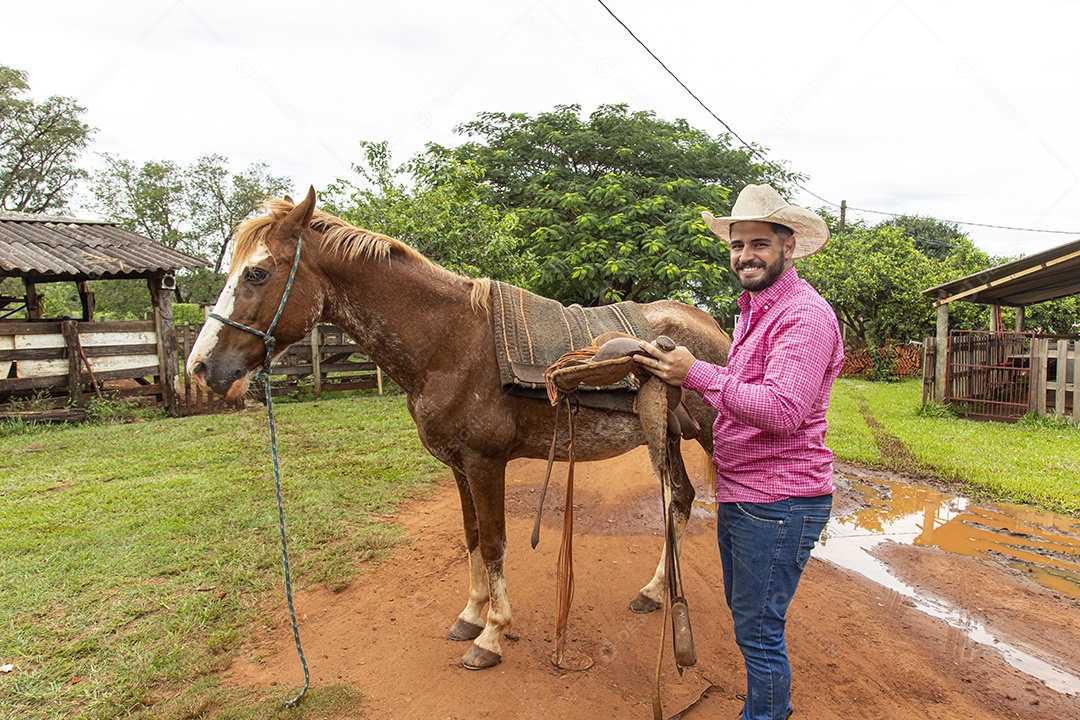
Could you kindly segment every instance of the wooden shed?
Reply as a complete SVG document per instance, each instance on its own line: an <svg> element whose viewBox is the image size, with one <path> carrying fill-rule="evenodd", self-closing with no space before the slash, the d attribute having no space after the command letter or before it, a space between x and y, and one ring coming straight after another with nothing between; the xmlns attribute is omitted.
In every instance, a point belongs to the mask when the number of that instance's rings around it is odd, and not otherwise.
<svg viewBox="0 0 1080 720"><path fill-rule="evenodd" d="M0 214L0 279L21 278L24 294L0 296L0 413L14 414L33 397L33 410L40 416L57 415L78 416L88 392L98 392L111 382L116 387L112 395L148 397L172 413L177 413L178 363L177 338L173 320L172 301L177 270L207 267L205 262L111 223L37 215ZM87 281L99 279L143 281L149 290L153 311L150 319L133 322L97 322L94 317L94 298ZM81 318L43 318L39 285L69 281L77 286L82 308Z"/></svg>
<svg viewBox="0 0 1080 720"><path fill-rule="evenodd" d="M1055 415L1080 423L1080 385L1077 381L1077 345L1080 335L1073 333L1050 335L1025 329L1025 307L1080 293L1080 240L1076 240L924 291L937 308L937 334L925 342L923 399L958 406L966 416L1011 420L1029 413L1036 416ZM954 302L983 303L992 306L990 329L983 330L949 328L949 305ZM1000 307L1016 307L1016 324L1014 329L1001 328Z"/></svg>

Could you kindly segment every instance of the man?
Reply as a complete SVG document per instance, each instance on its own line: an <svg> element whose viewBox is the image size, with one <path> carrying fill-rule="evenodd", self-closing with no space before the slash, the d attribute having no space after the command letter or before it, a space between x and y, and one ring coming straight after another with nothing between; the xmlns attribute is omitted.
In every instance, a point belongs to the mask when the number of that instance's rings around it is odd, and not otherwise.
<svg viewBox="0 0 1080 720"><path fill-rule="evenodd" d="M714 426L714 463L717 469L718 533L725 597L733 617L736 640L742 652L747 675L747 695L741 717L745 720L781 720L793 713L790 701L791 675L784 634L786 612L811 551L829 517L832 500L832 453L824 443L830 391L843 363L843 345L836 317L828 303L796 273L792 260L817 252L829 238L827 224L814 213L787 203L770 185L749 185L739 194L730 217L718 218L702 213L711 230L730 245L731 265L744 291L738 301L740 311L726 368L696 360L684 346L666 353L648 342L641 346L653 359L642 362L665 381L692 389L720 412Z"/></svg>

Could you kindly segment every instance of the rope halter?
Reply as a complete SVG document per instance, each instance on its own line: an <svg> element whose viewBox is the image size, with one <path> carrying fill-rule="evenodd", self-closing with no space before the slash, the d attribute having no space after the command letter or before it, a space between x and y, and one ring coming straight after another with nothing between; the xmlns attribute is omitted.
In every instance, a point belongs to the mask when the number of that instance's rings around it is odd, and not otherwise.
<svg viewBox="0 0 1080 720"><path fill-rule="evenodd" d="M289 276L276 312L266 331L262 331L213 312L207 313L209 317L231 327L253 334L261 338L266 348L266 352L262 368L258 376L268 377L273 356L273 352L276 341L272 334L282 314L298 269L302 244L302 232L297 241L295 252Z"/></svg>

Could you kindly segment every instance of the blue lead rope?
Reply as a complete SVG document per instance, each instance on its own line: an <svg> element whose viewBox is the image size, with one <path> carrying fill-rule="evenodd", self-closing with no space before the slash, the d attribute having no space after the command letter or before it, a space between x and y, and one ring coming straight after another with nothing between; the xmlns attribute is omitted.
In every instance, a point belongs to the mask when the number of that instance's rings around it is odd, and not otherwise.
<svg viewBox="0 0 1080 720"><path fill-rule="evenodd" d="M283 708L292 708L299 704L308 690L310 678L309 670L302 647L297 624L292 591L291 574L287 545L276 436L276 430L273 409L270 370L275 342L272 333L283 311L297 271L300 257L302 240L302 235L298 240L289 277L275 315L266 331L261 331L212 312L208 316L229 326L260 336L264 343L266 352L262 369L257 373L256 378L263 385L268 415L273 472L277 505L286 597L294 643L302 666L304 677L304 684L298 695L290 701L283 703Z"/></svg>
<svg viewBox="0 0 1080 720"><path fill-rule="evenodd" d="M295 612L292 591L290 566L286 538L281 485L272 398L272 391L269 373L262 373L268 414L271 448L279 524L285 587L288 609L295 647L303 669L304 679L303 687L295 698L282 704L284 708L290 708L298 705L308 690L310 677L309 670L301 644Z"/></svg>

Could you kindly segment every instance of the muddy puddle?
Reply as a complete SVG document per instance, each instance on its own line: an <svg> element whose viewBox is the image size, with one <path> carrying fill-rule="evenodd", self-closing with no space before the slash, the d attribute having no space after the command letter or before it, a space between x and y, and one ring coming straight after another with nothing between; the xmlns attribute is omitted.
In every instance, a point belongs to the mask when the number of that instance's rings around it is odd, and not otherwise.
<svg viewBox="0 0 1080 720"><path fill-rule="evenodd" d="M866 508L831 521L813 555L861 574L908 599L916 609L943 620L965 633L971 641L995 648L1012 665L1061 693L1080 694L1080 678L1065 668L1055 667L997 638L991 628L965 608L959 608L925 594L896 578L885 564L870 553L875 545L887 541L940 549L961 555L985 558L1009 566L1055 592L1080 600L1080 520L1019 505L974 503L965 498L936 491L932 488L886 480L848 477L852 485L865 498Z"/></svg>

